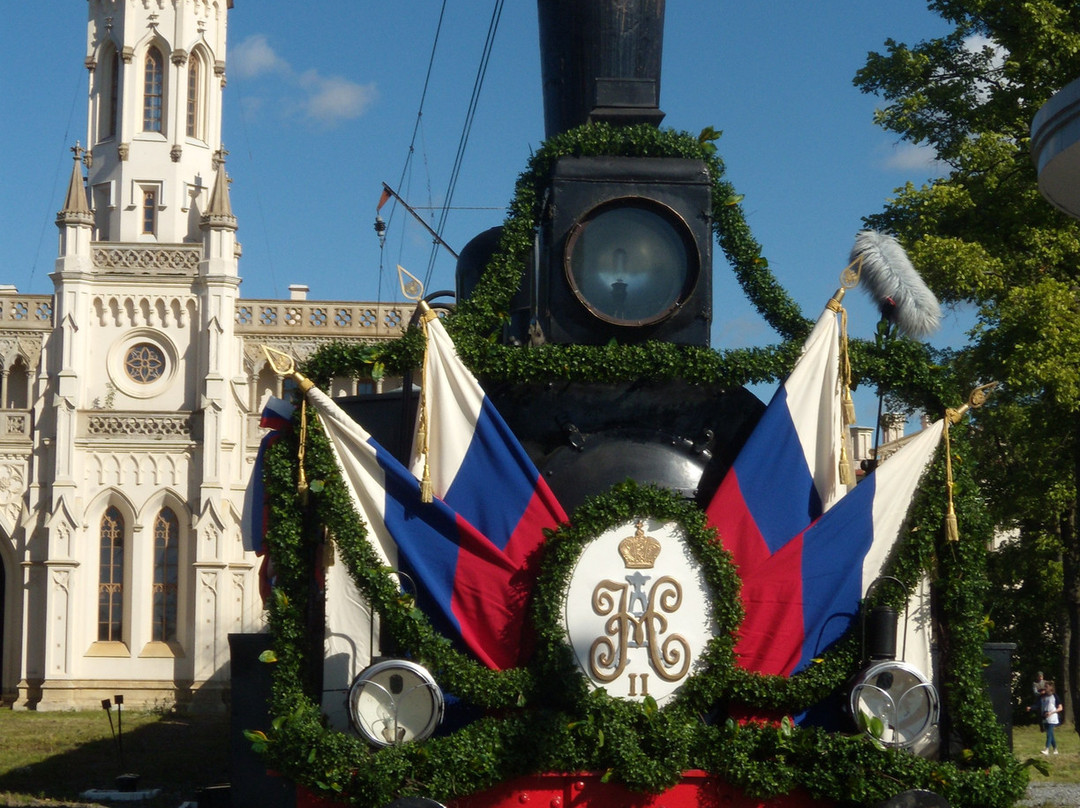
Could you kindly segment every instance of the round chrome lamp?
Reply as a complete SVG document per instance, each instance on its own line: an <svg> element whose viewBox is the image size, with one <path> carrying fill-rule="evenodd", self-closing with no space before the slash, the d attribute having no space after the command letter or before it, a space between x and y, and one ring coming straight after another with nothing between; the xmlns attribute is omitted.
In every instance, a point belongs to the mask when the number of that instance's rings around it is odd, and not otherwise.
<svg viewBox="0 0 1080 808"><path fill-rule="evenodd" d="M850 713L859 725L865 725L864 731L887 746L909 748L917 744L939 720L939 697L932 684L915 668L902 662L890 660L872 664L858 674L852 683L849 695ZM868 722L859 722L859 716L880 719L880 734L871 730Z"/></svg>
<svg viewBox="0 0 1080 808"><path fill-rule="evenodd" d="M426 739L432 735L442 720L444 711L444 697L433 677L425 668L409 660L390 659L375 663L356 676L349 690L348 703L350 717L356 731L376 746L389 746Z"/></svg>
<svg viewBox="0 0 1080 808"><path fill-rule="evenodd" d="M644 198L619 198L594 208L570 232L565 249L564 264L567 280L576 297L593 315L606 322L623 326L642 326L660 322L674 314L694 289L698 276L697 254L689 228L676 212L664 205Z"/></svg>

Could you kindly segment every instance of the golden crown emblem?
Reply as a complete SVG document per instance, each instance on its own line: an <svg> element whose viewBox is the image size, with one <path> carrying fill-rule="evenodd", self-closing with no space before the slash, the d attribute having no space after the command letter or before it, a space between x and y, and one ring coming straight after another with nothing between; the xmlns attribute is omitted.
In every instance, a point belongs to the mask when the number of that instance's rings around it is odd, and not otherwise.
<svg viewBox="0 0 1080 808"><path fill-rule="evenodd" d="M645 535L643 527L644 522L639 519L636 523L636 531L634 535L626 537L619 543L618 550L624 561L625 567L629 569L652 569L661 550L661 544L657 539Z"/></svg>

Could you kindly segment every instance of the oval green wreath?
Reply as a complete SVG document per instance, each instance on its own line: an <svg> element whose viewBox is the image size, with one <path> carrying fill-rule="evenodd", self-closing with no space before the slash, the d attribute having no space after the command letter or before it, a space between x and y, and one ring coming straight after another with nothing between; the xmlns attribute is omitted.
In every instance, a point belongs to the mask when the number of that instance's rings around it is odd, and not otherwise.
<svg viewBox="0 0 1080 808"><path fill-rule="evenodd" d="M560 683L544 695L561 709L571 711L583 708L591 689L574 661L561 617L572 572L586 545L609 529L638 517L646 516L677 523L682 530L688 545L714 595L712 614L718 632L702 653L699 671L685 681L674 703L685 700L693 710L708 712L716 698L723 693L734 665L733 636L743 615L739 594L740 582L729 555L716 540L715 531L707 526L703 512L693 504L668 491L627 481L614 487L611 491L591 498L576 510L569 522L551 535L545 543L543 564L534 595L532 610L538 637L536 664L540 681Z"/></svg>

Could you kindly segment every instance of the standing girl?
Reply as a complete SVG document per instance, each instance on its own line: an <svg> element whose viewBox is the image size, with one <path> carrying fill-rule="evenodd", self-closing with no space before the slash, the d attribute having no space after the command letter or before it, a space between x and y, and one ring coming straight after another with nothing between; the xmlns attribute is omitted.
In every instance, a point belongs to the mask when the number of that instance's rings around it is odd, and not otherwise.
<svg viewBox="0 0 1080 808"><path fill-rule="evenodd" d="M1046 734L1046 746L1041 754L1048 755L1053 749L1053 754L1057 755L1058 751L1054 734L1054 727L1060 723L1060 715L1064 708L1058 701L1055 694L1055 687L1053 682L1046 682L1041 701L1041 708Z"/></svg>

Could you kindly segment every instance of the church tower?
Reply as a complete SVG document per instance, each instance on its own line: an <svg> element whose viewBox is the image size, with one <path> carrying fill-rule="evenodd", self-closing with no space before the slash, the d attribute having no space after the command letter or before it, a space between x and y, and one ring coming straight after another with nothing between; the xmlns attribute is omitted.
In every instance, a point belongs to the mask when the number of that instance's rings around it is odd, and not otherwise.
<svg viewBox="0 0 1080 808"><path fill-rule="evenodd" d="M224 86L227 11L232 2L203 0L133 2L122 0L90 0L87 65L90 78L87 130L89 182L97 240L130 243L196 243L201 240L199 222L207 204L221 140L222 94Z"/></svg>
<svg viewBox="0 0 1080 808"><path fill-rule="evenodd" d="M232 0L90 0L85 61L89 76L87 146L75 148L75 164L64 206L56 218L61 237L55 271L52 325L33 407L37 424L24 531L29 562L23 611L43 629L25 632L17 705L54 709L91 705L120 692L134 705L182 703L219 710L228 684L228 634L258 630L262 620L254 555L242 534L251 398L242 345L235 326L239 288L237 222L231 209L221 136L227 16Z"/></svg>

